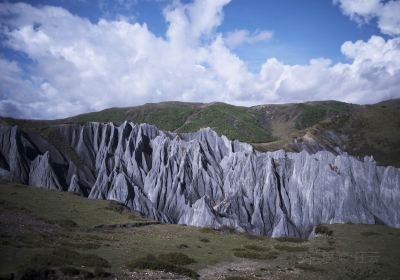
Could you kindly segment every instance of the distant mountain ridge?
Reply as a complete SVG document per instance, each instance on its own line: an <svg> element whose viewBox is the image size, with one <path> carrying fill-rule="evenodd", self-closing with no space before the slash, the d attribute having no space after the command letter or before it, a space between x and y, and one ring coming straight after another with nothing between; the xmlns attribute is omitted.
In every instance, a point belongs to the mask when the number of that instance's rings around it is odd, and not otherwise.
<svg viewBox="0 0 400 280"><path fill-rule="evenodd" d="M60 120L50 121L40 121L18 120L7 118L0 118L1 123L19 126L23 130L37 133L52 142L53 138L52 127L64 123L109 122L120 124L126 120L136 123L146 123L154 125L162 130L180 133L197 131L205 127L210 127L221 135L244 142L251 143L256 150L263 151L272 151L281 149L297 152L304 150L314 153L323 149L335 153L339 150L347 152L352 155L362 157L372 155L379 165L390 165L400 167L400 99L392 99L372 105L357 105L334 101L327 101L270 105L261 105L250 107L235 106L223 103L207 103L171 102L151 103L140 106L123 108L112 108L97 112L84 114Z"/></svg>

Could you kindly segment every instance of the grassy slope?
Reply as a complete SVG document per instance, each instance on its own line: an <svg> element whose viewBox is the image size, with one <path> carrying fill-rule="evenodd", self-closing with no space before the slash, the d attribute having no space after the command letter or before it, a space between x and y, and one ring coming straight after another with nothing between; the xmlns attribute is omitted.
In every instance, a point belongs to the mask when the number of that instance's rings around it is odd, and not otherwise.
<svg viewBox="0 0 400 280"><path fill-rule="evenodd" d="M151 254L183 253L196 261L184 267L197 271L206 279L216 277L223 279L227 275L251 279L269 277L276 279L339 279L364 279L367 274L372 279L396 279L400 278L399 261L400 231L382 226L352 225L333 225L329 226L334 232L333 236L320 237L309 241L283 239L279 240L262 237L257 237L178 225L151 225L139 228L93 229L97 223L108 224L121 223L144 220L136 215L119 213L109 209L110 202L84 199L72 194L54 192L12 184L0 184L0 211L1 215L0 240L0 274L14 272L22 266L35 268L46 263L50 266L80 266L85 263L85 269L91 270L99 266L116 274L118 278L124 279L125 264L131 260ZM5 215L28 216L13 228ZM369 259L367 264L360 263L361 252L374 252L374 259ZM49 226L32 227L28 224L33 220L40 220ZM46 227L52 228L60 220L60 226L46 231ZM71 227L71 221L78 225ZM138 272L139 278L144 276Z"/></svg>
<svg viewBox="0 0 400 280"><path fill-rule="evenodd" d="M369 155L373 155L376 161L383 165L391 165L400 167L400 102L397 102L398 106L394 106L378 105L371 105L363 106L353 111L351 115L335 118L320 124L321 129L332 129L347 136L348 140L345 147L346 151L353 155L362 156Z"/></svg>
<svg viewBox="0 0 400 280"><path fill-rule="evenodd" d="M272 140L270 133L262 128L258 123L256 117L245 107L241 107L220 103L207 104L175 102L164 102L166 103L148 104L142 106L127 108L113 108L102 111L80 115L66 120L74 122L86 122L91 121L110 122L122 122L126 120L138 123L147 123L152 124L163 130L181 132L194 132L204 127L211 127L219 133L227 136L232 139L236 139L247 142L267 142Z"/></svg>

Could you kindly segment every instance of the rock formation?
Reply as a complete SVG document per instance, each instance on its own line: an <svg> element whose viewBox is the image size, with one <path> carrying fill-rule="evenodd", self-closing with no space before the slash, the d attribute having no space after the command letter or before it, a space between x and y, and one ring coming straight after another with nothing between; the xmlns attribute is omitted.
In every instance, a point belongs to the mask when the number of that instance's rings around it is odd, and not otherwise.
<svg viewBox="0 0 400 280"><path fill-rule="evenodd" d="M48 189L77 192L92 199L107 199L121 202L130 208L158 221L205 227L231 227L239 231L268 236L308 236L315 225L323 223L380 223L400 228L400 168L377 166L372 158L357 159L344 153L336 154L327 151L291 153L281 151L262 153L254 151L250 145L218 136L213 130L206 128L195 133L177 134L161 131L152 125L125 123L118 126L113 124L89 123L84 125L70 124L59 125L53 128L53 139L22 131L16 126L0 125L0 179L18 182Z"/></svg>

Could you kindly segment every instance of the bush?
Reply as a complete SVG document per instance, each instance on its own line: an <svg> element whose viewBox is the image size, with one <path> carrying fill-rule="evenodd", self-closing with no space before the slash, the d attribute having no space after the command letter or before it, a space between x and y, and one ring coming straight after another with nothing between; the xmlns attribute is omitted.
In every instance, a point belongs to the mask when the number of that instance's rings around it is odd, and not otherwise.
<svg viewBox="0 0 400 280"><path fill-rule="evenodd" d="M291 252L301 252L308 251L308 248L306 247L291 246L283 245L277 245L276 244L275 249L282 251Z"/></svg>
<svg viewBox="0 0 400 280"><path fill-rule="evenodd" d="M236 231L236 229L235 228L224 225L225 226L223 226L220 228L219 229L221 232L226 233L235 233Z"/></svg>
<svg viewBox="0 0 400 280"><path fill-rule="evenodd" d="M195 262L196 261L185 254L178 252L171 252L173 253L160 254L158 258L160 260L164 262L168 262L172 264L181 265L187 265Z"/></svg>
<svg viewBox="0 0 400 280"><path fill-rule="evenodd" d="M101 267L105 267L109 269L110 265L107 260L95 255L89 254L83 254L67 249L63 248L53 249L50 253L42 253L34 256L31 260L31 264L37 267L58 267L66 265L67 266L72 266Z"/></svg>
<svg viewBox="0 0 400 280"><path fill-rule="evenodd" d="M126 206L119 202L111 200L106 208L108 210L110 210L122 214L120 213L125 213L130 212L129 210Z"/></svg>
<svg viewBox="0 0 400 280"><path fill-rule="evenodd" d="M201 238L200 241L204 243L208 243L211 241L209 239L205 238Z"/></svg>
<svg viewBox="0 0 400 280"><path fill-rule="evenodd" d="M315 233L318 234L322 234L330 236L333 235L333 230L329 229L327 226L323 225L317 225L315 228Z"/></svg>
<svg viewBox="0 0 400 280"><path fill-rule="evenodd" d="M155 270L174 273L186 276L193 278L198 278L199 276L195 271L163 261L152 255L145 256L147 257L138 258L127 263L126 265L129 270L132 271L139 269L146 269Z"/></svg>
<svg viewBox="0 0 400 280"><path fill-rule="evenodd" d="M246 251L235 251L234 254L236 257L243 258L255 259L262 260L270 260L274 259L278 257L278 253L275 251L262 252L248 251L244 250Z"/></svg>
<svg viewBox="0 0 400 280"><path fill-rule="evenodd" d="M308 240L303 238L293 237L279 237L274 239L280 242L284 242L299 243L307 242Z"/></svg>
<svg viewBox="0 0 400 280"><path fill-rule="evenodd" d="M244 248L255 251L264 251L267 250L263 247L257 245L251 244L249 245L245 245Z"/></svg>
<svg viewBox="0 0 400 280"><path fill-rule="evenodd" d="M208 234L211 233L216 233L217 231L217 230L212 228L206 227L205 228L201 228L199 231L202 233Z"/></svg>

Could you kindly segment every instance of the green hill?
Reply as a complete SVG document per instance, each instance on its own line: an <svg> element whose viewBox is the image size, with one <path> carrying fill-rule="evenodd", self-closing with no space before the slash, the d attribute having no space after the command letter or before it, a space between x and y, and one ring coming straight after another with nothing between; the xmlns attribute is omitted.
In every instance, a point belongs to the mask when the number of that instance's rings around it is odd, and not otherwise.
<svg viewBox="0 0 400 280"><path fill-rule="evenodd" d="M112 108L97 112L84 114L65 119L50 121L17 120L3 117L0 122L19 125L23 129L41 134L53 141L52 127L64 123L83 123L91 121L121 123L126 120L138 123L147 123L152 124L163 130L178 132L194 132L204 127L212 127L217 133L245 142L252 143L256 150L265 151L284 149L290 151L297 151L293 141L301 140L305 135L312 136L314 140L331 149L338 145L343 150L352 155L359 156L373 155L379 164L400 166L400 99L394 99L385 101L372 105L357 105L334 101L325 101L288 104L262 105L250 107L235 106L223 103L196 103L174 102L151 103L136 107L118 108ZM339 144L326 139L327 136L342 139Z"/></svg>

